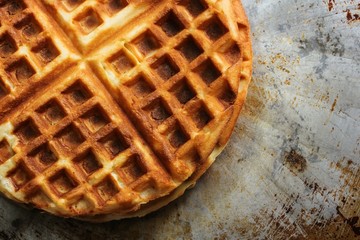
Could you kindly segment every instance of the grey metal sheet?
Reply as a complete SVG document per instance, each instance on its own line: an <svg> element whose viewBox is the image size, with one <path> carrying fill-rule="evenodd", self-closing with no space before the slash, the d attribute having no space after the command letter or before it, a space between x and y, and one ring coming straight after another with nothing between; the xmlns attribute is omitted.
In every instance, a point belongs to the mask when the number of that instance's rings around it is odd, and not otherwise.
<svg viewBox="0 0 360 240"><path fill-rule="evenodd" d="M227 148L193 190L188 191L183 197L161 210L142 219L134 219L101 224L92 224L58 218L33 210L26 210L0 197L0 239L118 239L123 238L158 239L242 239L279 239L286 238L353 239L360 237L360 192L360 39L359 2L343 0L301 0L243 0L252 25L254 54L254 75L246 105Z"/></svg>

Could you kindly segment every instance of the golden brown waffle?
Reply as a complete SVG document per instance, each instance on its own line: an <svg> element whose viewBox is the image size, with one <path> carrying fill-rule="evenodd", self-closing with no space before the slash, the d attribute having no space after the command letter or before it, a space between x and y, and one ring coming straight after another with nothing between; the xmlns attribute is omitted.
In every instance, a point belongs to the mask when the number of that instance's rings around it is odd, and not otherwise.
<svg viewBox="0 0 360 240"><path fill-rule="evenodd" d="M103 221L143 215L157 209L178 197L204 173L224 147L230 136L244 101L250 78L252 57L248 22L239 0L128 1L122 0L0 0L0 191L10 198L61 216L74 217L92 221Z"/></svg>

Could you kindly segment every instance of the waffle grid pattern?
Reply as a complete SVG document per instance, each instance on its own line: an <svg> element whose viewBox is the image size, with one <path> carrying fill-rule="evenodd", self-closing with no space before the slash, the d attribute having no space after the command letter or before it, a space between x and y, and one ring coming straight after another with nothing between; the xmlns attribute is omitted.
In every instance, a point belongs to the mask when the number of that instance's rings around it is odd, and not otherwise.
<svg viewBox="0 0 360 240"><path fill-rule="evenodd" d="M188 164L199 163L200 159L206 159L206 154L196 145L198 133L212 120L217 121L226 109L234 103L237 96L226 77L226 71L241 58L240 46L231 37L227 28L220 18L201 1L192 1L167 9L166 7L162 9L161 18L154 19L152 24L143 23L144 26L140 34L133 36L124 36L128 41L119 44L113 51L112 55L105 57L99 71L106 69L107 81L114 75L117 79L121 79L121 83L109 84L115 86L115 91L119 90L122 97L118 102L128 102L129 106L139 112L139 116L135 116L136 122L152 123L146 128L157 129L152 133L158 137L147 139L155 150L159 154L174 176L189 177L182 172L176 172L178 165L183 169L189 168L190 175L194 170ZM175 159L185 156L189 159L189 152L192 152L191 161L187 158L187 163L174 164ZM227 62L217 60L226 57ZM147 120L142 120L145 115Z"/></svg>
<svg viewBox="0 0 360 240"><path fill-rule="evenodd" d="M62 6L68 13L71 17L73 23L74 30L77 29L80 35L87 35L93 31L105 21L103 19L116 13L128 5L127 1L116 1L114 0L106 3L102 3L94 1L93 2L89 1L81 1L66 0L61 2Z"/></svg>
<svg viewBox="0 0 360 240"><path fill-rule="evenodd" d="M243 58L241 43L234 39L228 20L204 0L185 1L175 4L159 3L157 11L149 15L150 20L140 21L134 31L114 32L111 39L99 36L106 28L108 23L131 10L133 5L123 0L96 1L76 0L55 1L45 0L43 5L52 11L56 8L55 20L64 29L71 31L70 40L80 54L80 60L72 70L54 76L54 80L38 94L39 99L31 101L23 112L11 116L8 120L14 127L9 133L12 137L0 137L0 172L7 172L5 177L15 188L14 192L8 189L6 194L20 201L31 203L38 207L60 215L71 216L106 214L116 211L125 216L127 212L133 212L139 209L140 205L165 195L191 176L210 155L214 147L204 148L204 143L213 137L215 145L221 131L220 127L225 115L231 115L230 107L236 102L239 83L234 84L229 73L234 66L240 68ZM5 67L0 70L0 100L11 95L19 84L26 82L60 56L63 50L53 42L56 36L50 37L52 33L37 20L26 0L20 1L0 1L0 29L0 61ZM101 41L97 48L88 50L97 41ZM150 8L140 8L138 15ZM52 69L63 63L59 60ZM129 19L126 23L131 25L133 20ZM237 24L245 32L244 26Z"/></svg>
<svg viewBox="0 0 360 240"><path fill-rule="evenodd" d="M0 9L1 18L0 39L0 53L2 64L6 65L5 70L6 73L11 76L10 81L6 84L2 82L2 86L9 85L11 86L28 79L37 72L35 66L40 69L41 65L45 64L50 61L58 55L58 53L52 44L50 39L46 35L36 20L31 12L27 9L25 3L14 1L7 3L5 1ZM23 48L21 52L19 47L25 40L30 50L25 52ZM37 46L37 43L36 38L42 38L43 43ZM16 31L11 33L5 30L9 28ZM13 35L20 36L22 38L15 37ZM46 45L50 45L50 48L46 48ZM9 58L15 60L8 61Z"/></svg>
<svg viewBox="0 0 360 240"><path fill-rule="evenodd" d="M42 9L38 3L21 0L1 0L0 5L0 66L0 100L2 104L0 107L1 114L5 115L10 108L15 106L9 105L14 98L19 98L24 97L24 93L32 91L35 85L42 86L45 81L51 82L51 79L45 79L49 74L66 69L73 60L70 53L75 51L68 43L67 41L63 41L64 37L58 30L60 28L48 26L53 26L53 22L49 21L49 17L41 11Z"/></svg>
<svg viewBox="0 0 360 240"><path fill-rule="evenodd" d="M113 34L108 29L123 27L137 14L134 14L135 11L126 0L109 0L101 1L79 0L65 0L61 1L55 0L43 0L56 13L59 24L68 32L73 34L68 34L72 41L83 54L86 54L90 49L97 48L108 36ZM145 11L143 10L136 13L139 14ZM112 31L117 31L116 29Z"/></svg>
<svg viewBox="0 0 360 240"><path fill-rule="evenodd" d="M16 120L14 133L20 141L16 149L21 149L17 155L14 150L10 153L5 150L10 147L7 141L3 140L0 145L0 156L6 158L12 157L16 167L10 171L7 176L13 183L16 189L24 192L32 203L40 205L53 202L58 203L55 208L60 208L60 212L66 212L69 207L80 214L95 207L99 208L121 191L133 192L132 199L123 199L120 192L117 201L132 207L131 201L136 201L136 194L147 194L146 191L156 187L152 179L152 174L162 174L155 164L144 163L142 159L144 152L133 143L125 140L125 134L130 135L121 128L121 124L115 122L110 119L108 112L92 90L95 86L89 86L88 82L97 81L93 79L77 79L75 75L71 80L71 86L56 93L44 104L38 107L28 116L22 116ZM83 209L79 209L79 202L83 205ZM60 199L67 199L63 204ZM147 196L138 196L140 202L140 197L149 197Z"/></svg>

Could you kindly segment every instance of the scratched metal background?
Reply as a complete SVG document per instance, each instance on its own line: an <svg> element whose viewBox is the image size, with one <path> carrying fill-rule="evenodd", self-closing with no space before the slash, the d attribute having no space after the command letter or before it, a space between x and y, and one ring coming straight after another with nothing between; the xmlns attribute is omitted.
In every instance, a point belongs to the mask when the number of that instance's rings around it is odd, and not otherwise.
<svg viewBox="0 0 360 240"><path fill-rule="evenodd" d="M286 238L303 239L360 239L360 46L360 1L346 0L242 0L252 23L254 54L254 76L247 102L228 147L194 189L189 191L182 197L165 208L144 218L113 222L104 224L92 224L58 218L33 210L24 209L0 197L0 239L166 239L282 239Z"/></svg>

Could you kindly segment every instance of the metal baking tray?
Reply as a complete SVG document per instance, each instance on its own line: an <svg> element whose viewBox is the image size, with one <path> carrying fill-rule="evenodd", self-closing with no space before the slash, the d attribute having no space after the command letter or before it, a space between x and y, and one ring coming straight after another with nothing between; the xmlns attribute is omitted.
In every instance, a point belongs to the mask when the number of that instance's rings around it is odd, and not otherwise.
<svg viewBox="0 0 360 240"><path fill-rule="evenodd" d="M197 239L338 239L360 239L360 174L359 170L360 160L360 8L358 1L308 0L242 0L252 26L254 57L254 74L247 101L228 146L208 172L202 177L195 188L186 192L184 196L159 211L140 219L133 219L100 224L91 224L69 219L62 219L34 210L24 209L0 197L0 239Z"/></svg>

